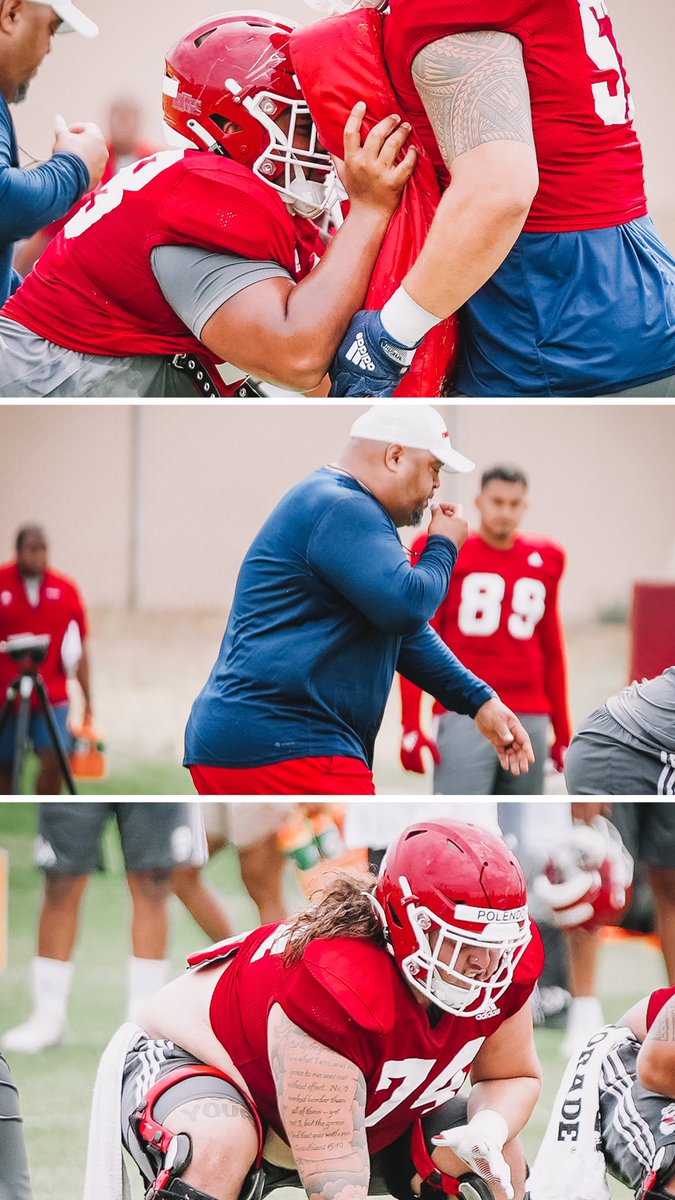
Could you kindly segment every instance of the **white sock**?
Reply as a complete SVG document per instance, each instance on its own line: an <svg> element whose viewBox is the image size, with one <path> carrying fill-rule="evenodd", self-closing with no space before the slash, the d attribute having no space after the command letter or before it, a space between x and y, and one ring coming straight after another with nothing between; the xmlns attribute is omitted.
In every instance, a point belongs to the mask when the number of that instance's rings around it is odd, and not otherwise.
<svg viewBox="0 0 675 1200"><path fill-rule="evenodd" d="M127 1019L133 1021L137 1020L138 1011L143 1002L163 987L169 978L170 961L142 958L130 957L128 964L128 1000Z"/></svg>
<svg viewBox="0 0 675 1200"><path fill-rule="evenodd" d="M422 307L400 286L382 308L380 315L384 329L391 337L406 347L412 348L436 325L443 320Z"/></svg>
<svg viewBox="0 0 675 1200"><path fill-rule="evenodd" d="M31 966L31 979L34 1007L34 1018L62 1026L66 1023L68 1001L73 972L73 963L69 961L62 961L44 957L34 957Z"/></svg>
<svg viewBox="0 0 675 1200"><path fill-rule="evenodd" d="M596 996L584 996L582 997L573 997L570 1004L568 1015L568 1028L571 1024L601 1027L604 1023L604 1019L601 1002Z"/></svg>

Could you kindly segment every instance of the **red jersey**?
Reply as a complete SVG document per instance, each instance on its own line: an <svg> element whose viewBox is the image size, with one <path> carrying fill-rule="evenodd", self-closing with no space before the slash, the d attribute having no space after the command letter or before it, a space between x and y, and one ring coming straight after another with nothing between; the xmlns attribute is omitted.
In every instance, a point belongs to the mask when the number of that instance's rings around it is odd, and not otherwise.
<svg viewBox="0 0 675 1200"><path fill-rule="evenodd" d="M361 133L363 140L375 124L400 108L386 69L383 53L384 15L371 9L361 9L312 23L293 32L290 41L292 61L324 147L339 158L343 156L343 134L345 122L354 104L361 99L368 100ZM434 166L413 129L407 144L416 146L417 163L390 222L372 274L363 308L380 309L396 290L419 255L441 197ZM436 396L444 394L443 381L452 375L459 347L459 320L454 314L429 331L416 354L411 368L395 391L395 396Z"/></svg>
<svg viewBox="0 0 675 1200"><path fill-rule="evenodd" d="M366 1123L370 1154L392 1143L417 1119L458 1093L483 1042L526 1003L543 968L543 950L537 929L516 969L513 982L495 1006L496 1011L482 1020L445 1014L432 1026L424 1008L418 1003L387 950L366 939L349 938L321 939L311 942L298 965L288 968L283 965L287 926L266 926L243 938L230 940L190 959L190 964L235 954L234 960L216 985L210 1011L212 1029L242 1074L264 1121L287 1141L277 1104L276 1090L269 1064L267 1021L270 1008L278 1002L288 1017L314 1039L358 1065L367 1084Z"/></svg>
<svg viewBox="0 0 675 1200"><path fill-rule="evenodd" d="M646 1022L647 1030L651 1028L656 1018L667 1002L675 996L675 986L660 988L649 996Z"/></svg>
<svg viewBox="0 0 675 1200"><path fill-rule="evenodd" d="M558 603L559 587L565 564L565 553L559 545L533 534L519 534L510 550L492 548L478 533L471 533L461 550L451 578L448 593L431 624L464 665L496 689L501 699L516 713L550 715L557 740L569 745L571 729L567 691L566 659ZM408 703L416 701L419 710L419 689L404 680L404 724L407 728ZM426 545L425 534L414 543L412 553L413 563ZM437 701L433 711L444 712Z"/></svg>
<svg viewBox="0 0 675 1200"><path fill-rule="evenodd" d="M622 224L647 213L641 149L632 125L632 101L615 35L603 0L451 0L392 0L391 13L385 23L385 55L392 80L407 114L446 182L447 177L436 140L411 76L412 61L424 46L448 35L477 30L494 30L509 33L521 41L530 95L534 137L541 181L524 228L530 231L557 232L600 228Z"/></svg>
<svg viewBox="0 0 675 1200"><path fill-rule="evenodd" d="M63 638L71 621L76 621L83 641L87 634L87 621L83 601L75 584L68 578L50 569L46 570L41 582L37 607L31 604L17 562L0 565L0 641L17 634L50 634L51 640L46 659L39 669L52 705L68 701L67 678L61 659L61 649ZM0 696L4 696L8 686L17 676L17 666L9 656L0 654ZM37 697L34 693L33 704L37 706Z"/></svg>
<svg viewBox="0 0 675 1200"><path fill-rule="evenodd" d="M136 146L132 155L120 161L112 144L107 144L108 158L99 185L104 186L125 166L150 156L157 152L161 148L149 144ZM90 201L96 188L86 192L67 214L58 220L53 222L42 231L49 243L64 227L80 206Z"/></svg>
<svg viewBox="0 0 675 1200"><path fill-rule="evenodd" d="M195 353L213 367L218 361L183 323L166 300L151 268L150 253L158 245L192 245L260 261L274 260L300 280L314 264L319 251L319 234L313 223L289 215L279 195L246 168L221 155L198 150L166 150L124 169L89 197L44 252L33 270L2 312L45 339L82 353L119 356Z"/></svg>

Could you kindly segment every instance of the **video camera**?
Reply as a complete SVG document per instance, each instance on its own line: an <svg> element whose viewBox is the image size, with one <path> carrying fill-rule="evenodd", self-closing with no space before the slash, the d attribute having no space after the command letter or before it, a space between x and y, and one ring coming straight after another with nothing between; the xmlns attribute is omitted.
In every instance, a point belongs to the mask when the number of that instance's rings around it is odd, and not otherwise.
<svg viewBox="0 0 675 1200"><path fill-rule="evenodd" d="M5 654L18 664L24 664L29 663L36 666L44 662L51 642L51 636L47 634L34 635L29 633L10 636L6 641L0 642L0 654Z"/></svg>

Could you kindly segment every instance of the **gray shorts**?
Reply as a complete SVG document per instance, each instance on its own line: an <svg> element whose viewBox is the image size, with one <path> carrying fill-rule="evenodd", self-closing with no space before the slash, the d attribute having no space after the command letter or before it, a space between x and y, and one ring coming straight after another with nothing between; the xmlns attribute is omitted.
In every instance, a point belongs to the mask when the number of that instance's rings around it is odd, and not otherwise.
<svg viewBox="0 0 675 1200"><path fill-rule="evenodd" d="M648 383L637 385L631 388L618 391L606 392L602 395L609 396L625 396L667 398L675 397L675 375L670 375Z"/></svg>
<svg viewBox="0 0 675 1200"><path fill-rule="evenodd" d="M624 802L613 806L611 820L620 833L625 845L635 860L650 866L675 868L675 805L671 802L666 803Z"/></svg>
<svg viewBox="0 0 675 1200"><path fill-rule="evenodd" d="M154 1181L155 1170L132 1126L130 1118L152 1087L169 1073L182 1067L204 1064L171 1041L156 1040L141 1034L127 1055L122 1081L121 1120L122 1142L136 1163L146 1183ZM369 1195L392 1195L404 1200L412 1200L412 1192L409 1185L415 1173L410 1150L410 1131L406 1131L396 1142L371 1156ZM172 1086L161 1096L154 1109L156 1119L161 1123L172 1110L187 1099L193 1100L232 1095L232 1086L216 1077L202 1076L175 1085L185 1091L179 1096ZM456 1095L423 1118L424 1135L429 1151L433 1149L431 1138L442 1130L467 1123L467 1098ZM264 1196L281 1187L303 1188L298 1172L274 1165L263 1158L262 1165L265 1176Z"/></svg>
<svg viewBox="0 0 675 1200"><path fill-rule="evenodd" d="M604 704L589 717L574 735L565 759L564 775L568 791L570 795L675 795L675 754L643 743L616 721Z"/></svg>
<svg viewBox="0 0 675 1200"><path fill-rule="evenodd" d="M615 1048L608 1053L603 1064L600 1089L600 1118L602 1147L609 1173L628 1187L636 1189L641 1185L647 1173L651 1170L656 1150L669 1134L675 1118L675 1104L672 1099L647 1091L636 1080L636 1060L640 1045L635 1041Z"/></svg>
<svg viewBox="0 0 675 1200"><path fill-rule="evenodd" d="M11 1071L4 1057L0 1053L0 1200L32 1200L32 1194L18 1093Z"/></svg>
<svg viewBox="0 0 675 1200"><path fill-rule="evenodd" d="M118 826L126 871L169 869L195 861L200 827L195 822L191 804L184 802L137 803L78 802L41 803L39 811L39 836L35 855L37 864L47 872L82 876L104 869L101 843L104 830L109 820L114 817Z"/></svg>
<svg viewBox="0 0 675 1200"><path fill-rule="evenodd" d="M139 355L120 357L84 353L73 351L42 338L15 322L0 316L0 397L196 397L196 389L189 377L173 367L169 356L155 355Z"/></svg>
<svg viewBox="0 0 675 1200"><path fill-rule="evenodd" d="M442 795L542 795L544 786L544 767L548 754L549 718L544 715L517 714L531 738L536 760L527 773L517 777L502 768L494 748L479 731L473 719L467 716L448 712L440 715L436 739L442 762L434 769L434 793Z"/></svg>

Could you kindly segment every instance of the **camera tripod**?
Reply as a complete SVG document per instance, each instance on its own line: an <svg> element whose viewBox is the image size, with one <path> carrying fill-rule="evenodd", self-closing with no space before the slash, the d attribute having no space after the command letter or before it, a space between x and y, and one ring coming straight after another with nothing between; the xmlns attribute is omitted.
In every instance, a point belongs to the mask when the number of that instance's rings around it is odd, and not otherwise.
<svg viewBox="0 0 675 1200"><path fill-rule="evenodd" d="M29 725L33 692L37 694L40 709L46 721L52 746L56 754L64 781L70 794L75 795L77 791L53 712L42 677L39 673L38 663L22 660L18 667L20 673L7 688L5 703L0 714L0 737L12 714L15 700L19 697L19 708L17 713L11 783L11 794L18 795L19 791Z"/></svg>

